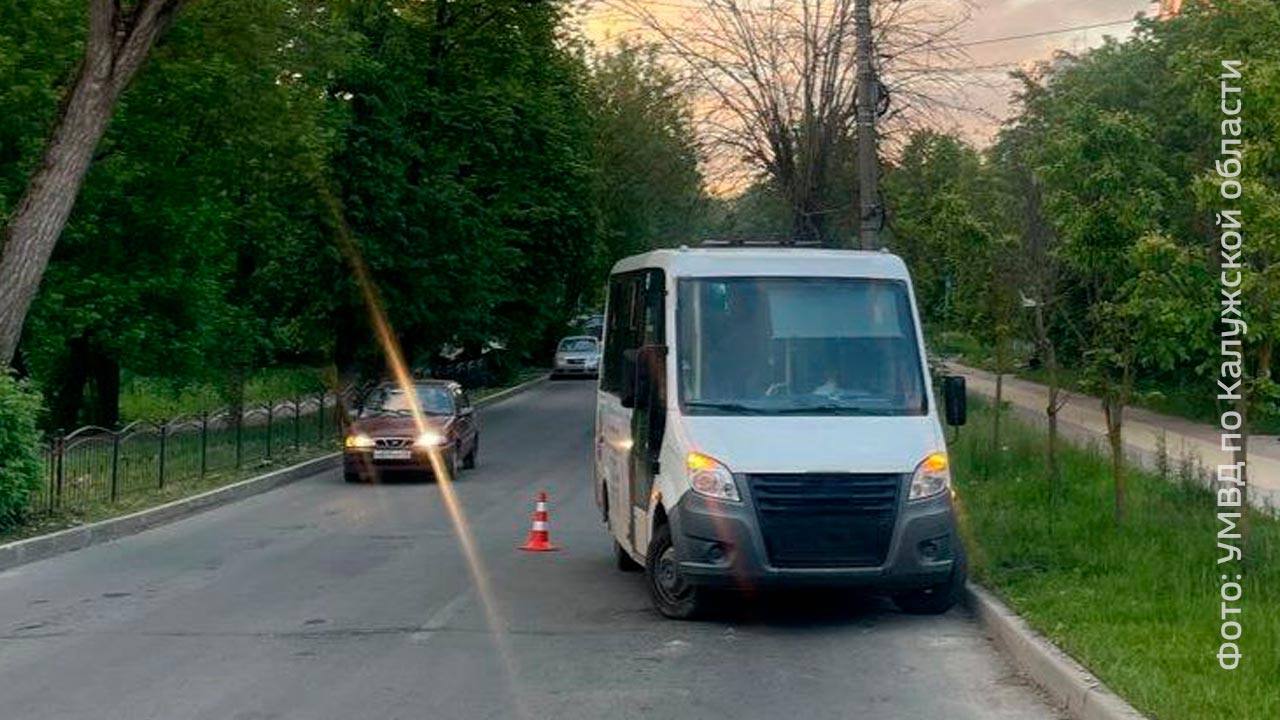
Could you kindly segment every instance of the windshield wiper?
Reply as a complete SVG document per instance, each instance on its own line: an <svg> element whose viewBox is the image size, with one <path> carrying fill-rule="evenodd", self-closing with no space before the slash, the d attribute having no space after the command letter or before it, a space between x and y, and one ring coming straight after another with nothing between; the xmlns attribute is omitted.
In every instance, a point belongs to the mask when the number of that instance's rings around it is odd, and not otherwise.
<svg viewBox="0 0 1280 720"><path fill-rule="evenodd" d="M899 413L892 410L883 408L872 408L841 404L837 402L813 404L777 408L774 413L782 415L808 414L813 413L827 415L880 416L891 416Z"/></svg>
<svg viewBox="0 0 1280 720"><path fill-rule="evenodd" d="M369 408L366 411L369 416L407 416L412 414L412 410L404 409Z"/></svg>
<svg viewBox="0 0 1280 720"><path fill-rule="evenodd" d="M760 407L747 405L741 403L733 402L693 401L686 401L684 406L694 408L719 410L747 414L768 414L770 411Z"/></svg>

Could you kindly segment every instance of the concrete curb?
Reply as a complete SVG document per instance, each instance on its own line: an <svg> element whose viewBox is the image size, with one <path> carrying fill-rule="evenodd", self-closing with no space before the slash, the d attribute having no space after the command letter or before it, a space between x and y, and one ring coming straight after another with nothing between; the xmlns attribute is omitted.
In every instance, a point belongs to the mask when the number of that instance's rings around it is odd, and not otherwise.
<svg viewBox="0 0 1280 720"><path fill-rule="evenodd" d="M332 453L295 465L141 511L6 544L0 546L0 572L14 567L131 535L276 488L322 471L337 467L340 457L339 453Z"/></svg>
<svg viewBox="0 0 1280 720"><path fill-rule="evenodd" d="M497 392L479 399L473 403L478 407L483 407L500 402L512 396L523 392L548 380L550 375L547 373L506 389Z"/></svg>
<svg viewBox="0 0 1280 720"><path fill-rule="evenodd" d="M340 464L341 453L334 452L265 474L137 512L18 541L0 545L0 572L17 566L139 533L148 529L177 521L208 510L259 494L336 467ZM548 376L544 375L475 401L475 406L482 407L498 403L545 381Z"/></svg>
<svg viewBox="0 0 1280 720"><path fill-rule="evenodd" d="M1084 667L1027 625L1025 621L987 590L970 583L962 595L962 603L971 610L999 648L1012 658L1017 669L1046 691L1075 720L1147 720L1143 715L1110 690Z"/></svg>

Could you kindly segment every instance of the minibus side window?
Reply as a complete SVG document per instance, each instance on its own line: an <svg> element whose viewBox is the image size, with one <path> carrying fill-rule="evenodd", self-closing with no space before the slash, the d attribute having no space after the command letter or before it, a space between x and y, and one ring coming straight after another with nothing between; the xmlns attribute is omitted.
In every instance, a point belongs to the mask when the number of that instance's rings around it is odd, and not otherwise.
<svg viewBox="0 0 1280 720"><path fill-rule="evenodd" d="M627 274L613 276L609 284L608 313L606 323L605 342L601 388L615 395L619 394L622 385L623 353L630 343L630 321L634 311L634 276Z"/></svg>
<svg viewBox="0 0 1280 720"><path fill-rule="evenodd" d="M663 273L660 269L617 274L610 279L601 389L617 396L621 391L624 353L646 345L663 343Z"/></svg>

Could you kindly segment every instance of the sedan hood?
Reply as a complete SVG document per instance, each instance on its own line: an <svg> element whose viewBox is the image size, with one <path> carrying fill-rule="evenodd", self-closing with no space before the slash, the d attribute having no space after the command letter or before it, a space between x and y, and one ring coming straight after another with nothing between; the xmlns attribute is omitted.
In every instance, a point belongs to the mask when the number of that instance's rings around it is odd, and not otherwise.
<svg viewBox="0 0 1280 720"><path fill-rule="evenodd" d="M418 433L418 427L412 416L373 416L367 417L355 418L352 423L353 431L367 434L373 437L416 437ZM438 416L426 416L425 421L427 428L440 432L446 432L452 419Z"/></svg>

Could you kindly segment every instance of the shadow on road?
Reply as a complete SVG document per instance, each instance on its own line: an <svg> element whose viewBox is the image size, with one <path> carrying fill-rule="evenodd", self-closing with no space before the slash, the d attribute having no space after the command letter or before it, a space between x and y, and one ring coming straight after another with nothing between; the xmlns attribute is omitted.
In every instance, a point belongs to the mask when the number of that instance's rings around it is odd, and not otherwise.
<svg viewBox="0 0 1280 720"><path fill-rule="evenodd" d="M887 614L898 615L893 605L886 598L868 593L836 588L783 589L725 592L718 600L707 621L750 625L765 625L783 628L824 628L854 625L872 625Z"/></svg>

